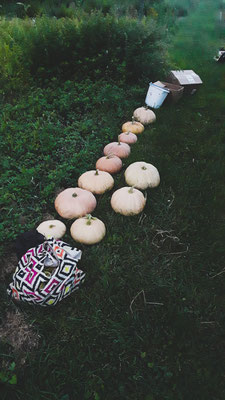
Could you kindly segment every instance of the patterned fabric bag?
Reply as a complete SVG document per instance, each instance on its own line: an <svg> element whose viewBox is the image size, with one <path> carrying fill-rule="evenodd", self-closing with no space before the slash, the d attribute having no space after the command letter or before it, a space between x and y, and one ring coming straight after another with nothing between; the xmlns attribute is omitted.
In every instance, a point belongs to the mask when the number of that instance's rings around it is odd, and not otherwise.
<svg viewBox="0 0 225 400"><path fill-rule="evenodd" d="M80 259L82 254L81 250L73 248L63 241L50 238L43 243L30 249L23 255L19 261L13 276L13 280L7 291L14 299L32 304L37 304L43 306L55 305L64 298L77 289L84 280L85 274L82 270L78 269L76 265Z"/></svg>

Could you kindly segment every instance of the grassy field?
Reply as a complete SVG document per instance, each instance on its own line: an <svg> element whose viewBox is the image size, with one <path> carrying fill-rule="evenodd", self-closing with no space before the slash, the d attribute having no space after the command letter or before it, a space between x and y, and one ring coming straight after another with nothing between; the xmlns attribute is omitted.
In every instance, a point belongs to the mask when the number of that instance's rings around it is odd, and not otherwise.
<svg viewBox="0 0 225 400"><path fill-rule="evenodd" d="M3 241L1 268L4 278L1 284L1 358L1 399L38 400L112 400L121 399L144 400L222 400L225 396L224 373L225 328L224 307L224 193L224 149L225 66L214 63L212 58L223 43L223 31L216 21L216 3L204 0L193 13L179 21L179 29L169 49L171 64L178 69L192 69L201 76L203 84L195 95L184 96L177 104L166 103L156 111L157 122L145 130L132 149L131 156L124 162L123 171L115 177L115 189L124 186L124 169L132 162L142 160L152 163L160 171L161 183L158 188L147 191L147 204L142 214L128 218L114 213L110 206L111 192L99 197L95 215L105 222L108 234L100 244L88 247L75 244L84 251L80 266L86 273L86 280L81 290L70 296L55 308L45 309L14 305L7 299L6 286L12 275L5 271L6 247ZM1 115L2 133L7 132L0 145L4 156L4 175L1 181L5 196L1 211L4 218L0 232L2 238L6 237L11 251L14 237L20 232L38 225L48 213L57 218L54 208L54 197L59 189L75 186L80 173L93 168L105 145L119 134L122 123L131 118L133 109L144 103L147 88L145 83L135 86L109 82L87 80L80 85L70 81L56 89L55 81L48 89L34 89L18 103L8 100ZM67 233L65 240L72 244L72 240ZM70 222L64 221L69 233ZM17 155L13 161L12 151Z"/></svg>

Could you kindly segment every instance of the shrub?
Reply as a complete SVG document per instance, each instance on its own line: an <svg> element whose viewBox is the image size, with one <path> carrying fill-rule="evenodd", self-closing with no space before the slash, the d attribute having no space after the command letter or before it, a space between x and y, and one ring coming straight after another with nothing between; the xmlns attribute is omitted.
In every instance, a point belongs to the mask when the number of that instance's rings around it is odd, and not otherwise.
<svg viewBox="0 0 225 400"><path fill-rule="evenodd" d="M102 77L108 77L118 80L135 82L141 79L154 79L165 71L167 65L166 54L166 33L152 18L139 21L125 17L118 19L109 15L105 17L100 13L94 13L89 16L84 14L82 18L64 19L54 19L46 17L39 17L35 21L14 19L9 22L4 19L0 21L0 33L1 37L0 46L0 82L4 89L10 88L14 89L27 83L33 78L42 82L47 79L54 77L64 79L81 79L88 77L95 79Z"/></svg>

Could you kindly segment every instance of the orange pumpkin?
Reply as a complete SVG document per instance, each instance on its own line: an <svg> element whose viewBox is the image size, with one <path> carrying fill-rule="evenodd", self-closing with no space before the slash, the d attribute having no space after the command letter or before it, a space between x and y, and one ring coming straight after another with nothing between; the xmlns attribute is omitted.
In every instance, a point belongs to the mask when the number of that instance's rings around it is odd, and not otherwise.
<svg viewBox="0 0 225 400"><path fill-rule="evenodd" d="M129 121L123 124L122 127L122 131L125 132L131 132L135 134L141 134L144 130L144 125L142 123L135 121L134 117L132 117L132 121Z"/></svg>

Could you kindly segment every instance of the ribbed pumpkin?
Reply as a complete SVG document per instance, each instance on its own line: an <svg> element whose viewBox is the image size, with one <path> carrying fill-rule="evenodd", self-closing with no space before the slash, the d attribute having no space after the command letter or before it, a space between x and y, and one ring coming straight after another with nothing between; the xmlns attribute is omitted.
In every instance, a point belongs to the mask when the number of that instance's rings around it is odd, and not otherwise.
<svg viewBox="0 0 225 400"><path fill-rule="evenodd" d="M68 188L64 190L56 197L55 202L55 208L59 215L67 219L71 219L81 217L87 214L92 212L95 208L97 203L95 196L89 191L77 187L75 188Z"/></svg>
<svg viewBox="0 0 225 400"><path fill-rule="evenodd" d="M141 189L143 190L149 187L152 188L158 186L160 182L160 176L158 171L157 168L152 165L152 164L141 161L142 162L136 162L129 165L125 171L125 179L127 184L131 186L135 186L137 189Z"/></svg>
<svg viewBox="0 0 225 400"><path fill-rule="evenodd" d="M96 169L98 169L102 171L105 171L111 174L114 174L120 171L122 167L122 163L121 159L113 154L109 154L109 155L99 158L96 163Z"/></svg>
<svg viewBox="0 0 225 400"><path fill-rule="evenodd" d="M116 213L119 213L126 216L130 216L138 214L143 210L146 203L146 199L143 194L142 192L135 188L131 187L123 187L114 192L111 198L111 205L113 209Z"/></svg>
<svg viewBox="0 0 225 400"><path fill-rule="evenodd" d="M140 134L144 131L144 127L142 123L135 121L134 117L132 117L132 121L129 121L123 124L122 127L122 131L125 132L131 132L135 134Z"/></svg>
<svg viewBox="0 0 225 400"><path fill-rule="evenodd" d="M105 225L100 219L92 217L91 215L86 215L85 217L77 219L71 226L70 230L72 238L77 242L89 245L97 243L101 241L104 237L106 233L106 230Z"/></svg>
<svg viewBox="0 0 225 400"><path fill-rule="evenodd" d="M84 173L79 177L78 182L78 186L83 189L88 190L93 193L96 194L102 194L108 190L110 190L114 185L114 180L111 175L107 172L103 171L99 171L98 169L96 170L91 170Z"/></svg>
<svg viewBox="0 0 225 400"><path fill-rule="evenodd" d="M130 146L126 143L121 143L119 140L118 142L114 142L110 143L105 146L103 151L104 153L104 155L108 155L113 154L119 157L120 158L126 158L129 156L130 152Z"/></svg>
<svg viewBox="0 0 225 400"><path fill-rule="evenodd" d="M156 121L156 116L154 112L146 107L139 107L134 111L133 115L135 119L144 125L147 125L152 123Z"/></svg>
<svg viewBox="0 0 225 400"><path fill-rule="evenodd" d="M125 143L129 144L129 145L133 144L137 142L137 137L134 133L130 132L125 132L121 133L118 137L119 141Z"/></svg>
<svg viewBox="0 0 225 400"><path fill-rule="evenodd" d="M58 220L46 220L39 224L37 228L37 231L42 234L45 238L54 237L55 239L59 239L64 236L64 235L66 231L66 227L64 223Z"/></svg>

